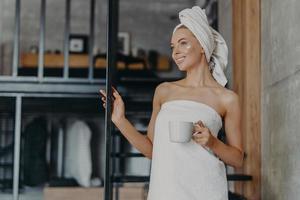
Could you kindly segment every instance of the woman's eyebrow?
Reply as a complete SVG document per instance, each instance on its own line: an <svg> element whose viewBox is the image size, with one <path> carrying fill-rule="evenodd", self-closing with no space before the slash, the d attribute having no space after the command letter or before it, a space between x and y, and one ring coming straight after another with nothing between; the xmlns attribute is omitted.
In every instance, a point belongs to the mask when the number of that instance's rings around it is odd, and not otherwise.
<svg viewBox="0 0 300 200"><path fill-rule="evenodd" d="M180 42L182 40L187 39L183 37L183 38L180 39L176 42Z"/></svg>
<svg viewBox="0 0 300 200"><path fill-rule="evenodd" d="M180 42L182 40L187 39L184 37L182 38L181 38L176 42ZM172 41L170 44L171 45L173 45Z"/></svg>

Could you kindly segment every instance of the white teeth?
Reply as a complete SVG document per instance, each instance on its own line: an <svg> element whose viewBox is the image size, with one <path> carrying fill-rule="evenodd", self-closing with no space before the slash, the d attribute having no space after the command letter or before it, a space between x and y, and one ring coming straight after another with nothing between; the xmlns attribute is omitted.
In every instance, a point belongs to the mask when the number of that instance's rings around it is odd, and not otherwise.
<svg viewBox="0 0 300 200"><path fill-rule="evenodd" d="M182 62L184 59L184 57L180 58L179 59L178 57L177 62Z"/></svg>

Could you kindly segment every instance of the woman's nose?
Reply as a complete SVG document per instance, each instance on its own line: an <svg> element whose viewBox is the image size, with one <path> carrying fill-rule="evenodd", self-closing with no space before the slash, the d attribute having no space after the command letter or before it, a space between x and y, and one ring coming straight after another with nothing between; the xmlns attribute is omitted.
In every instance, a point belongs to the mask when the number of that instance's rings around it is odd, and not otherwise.
<svg viewBox="0 0 300 200"><path fill-rule="evenodd" d="M173 47L172 55L173 54L174 55L180 53L178 46L177 45Z"/></svg>

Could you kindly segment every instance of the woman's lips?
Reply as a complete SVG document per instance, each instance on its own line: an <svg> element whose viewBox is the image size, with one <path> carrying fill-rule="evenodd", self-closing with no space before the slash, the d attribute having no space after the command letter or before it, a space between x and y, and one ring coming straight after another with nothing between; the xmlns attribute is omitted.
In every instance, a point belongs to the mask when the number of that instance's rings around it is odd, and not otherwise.
<svg viewBox="0 0 300 200"><path fill-rule="evenodd" d="M177 58L176 61L177 64L180 64L184 61L185 57L179 57L181 58Z"/></svg>

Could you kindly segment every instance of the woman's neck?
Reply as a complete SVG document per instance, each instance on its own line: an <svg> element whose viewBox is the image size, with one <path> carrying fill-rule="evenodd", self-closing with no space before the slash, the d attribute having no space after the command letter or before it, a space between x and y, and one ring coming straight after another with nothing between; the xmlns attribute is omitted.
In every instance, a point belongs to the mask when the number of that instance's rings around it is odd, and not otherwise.
<svg viewBox="0 0 300 200"><path fill-rule="evenodd" d="M211 87L215 86L215 81L209 69L207 62L203 62L199 64L199 65L192 68L186 72L186 76L183 80L183 84L187 86L188 87L196 88L199 87Z"/></svg>

